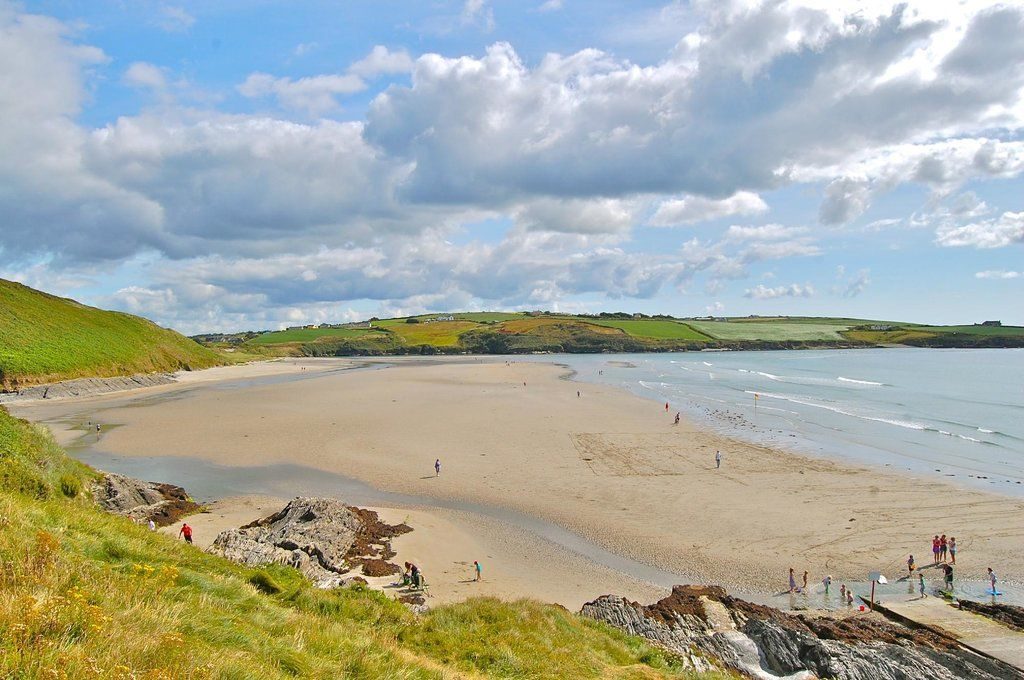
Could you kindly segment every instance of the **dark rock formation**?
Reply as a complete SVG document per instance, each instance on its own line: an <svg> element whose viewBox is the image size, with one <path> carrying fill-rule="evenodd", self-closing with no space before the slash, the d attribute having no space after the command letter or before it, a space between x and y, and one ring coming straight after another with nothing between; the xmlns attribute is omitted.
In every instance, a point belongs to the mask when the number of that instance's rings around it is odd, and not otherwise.
<svg viewBox="0 0 1024 680"><path fill-rule="evenodd" d="M984 680L1024 678L1014 669L964 649L954 641L931 632L906 628L872 615L855 615L842 618L790 614L730 597L720 587L676 586L668 597L647 607L617 596L604 596L583 606L582 614L604 622L632 634L642 636L676 653L698 671L724 667L754 678L836 678L840 680L907 680L924 677L939 680L974 678Z"/></svg>
<svg viewBox="0 0 1024 680"><path fill-rule="evenodd" d="M147 482L112 473L105 473L103 477L93 485L93 496L105 511L130 517L136 521L146 521L151 519L159 526L166 526L174 523L184 516L198 512L202 509L200 505L194 502L183 488L173 485L154 482Z"/></svg>
<svg viewBox="0 0 1024 680"><path fill-rule="evenodd" d="M340 586L343 574L349 570L345 557L355 540L359 525L359 518L340 501L321 498L296 498L276 513L240 528L221 532L214 541L209 551L245 565L254 566L271 563L281 563L297 568L321 588Z"/></svg>
<svg viewBox="0 0 1024 680"><path fill-rule="evenodd" d="M389 538L412 530L404 525L392 526L380 521L375 512L351 507L336 499L299 497L291 501L279 512L240 528L220 532L209 551L248 566L272 563L286 564L302 571L313 583L322 588L338 587L352 581L342 577L354 568L361 567L366 576L386 576L400 571L396 565L387 562L395 553L391 550Z"/></svg>

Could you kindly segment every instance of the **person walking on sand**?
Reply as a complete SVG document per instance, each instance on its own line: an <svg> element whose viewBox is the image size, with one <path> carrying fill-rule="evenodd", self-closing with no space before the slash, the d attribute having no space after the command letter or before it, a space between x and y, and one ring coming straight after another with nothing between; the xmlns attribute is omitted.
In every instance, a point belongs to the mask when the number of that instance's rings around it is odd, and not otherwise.
<svg viewBox="0 0 1024 680"><path fill-rule="evenodd" d="M579 390L577 390L577 397L580 398L581 394Z"/></svg>
<svg viewBox="0 0 1024 680"><path fill-rule="evenodd" d="M791 566L789 569L788 583L789 581L789 588L788 592L791 593L795 592L797 588L795 577L795 571Z"/></svg>
<svg viewBox="0 0 1024 680"><path fill-rule="evenodd" d="M677 412L674 419L674 425L678 425L680 422L680 412Z"/></svg>
<svg viewBox="0 0 1024 680"><path fill-rule="evenodd" d="M183 524L179 531L179 537L184 537L185 542L189 544L193 544L193 532L192 528L187 523L183 523Z"/></svg>
<svg viewBox="0 0 1024 680"><path fill-rule="evenodd" d="M715 455L716 469L720 469L722 457L721 452L722 451L718 450Z"/></svg>
<svg viewBox="0 0 1024 680"><path fill-rule="evenodd" d="M948 542L947 538L944 533L940 538L940 555L942 563L947 561L948 547Z"/></svg>
<svg viewBox="0 0 1024 680"><path fill-rule="evenodd" d="M951 560L952 565L956 565L956 556L957 550L955 537L951 536L949 540L949 552Z"/></svg>
<svg viewBox="0 0 1024 680"><path fill-rule="evenodd" d="M436 458L434 466L435 472L435 477L438 477L440 472L441 467L440 460Z"/></svg>
<svg viewBox="0 0 1024 680"><path fill-rule="evenodd" d="M670 408L670 406L668 402L666 402L665 405L665 411L668 412L669 412Z"/></svg>
<svg viewBox="0 0 1024 680"><path fill-rule="evenodd" d="M474 561L473 565L475 572L475 581L479 583L482 579L482 565L478 561Z"/></svg>

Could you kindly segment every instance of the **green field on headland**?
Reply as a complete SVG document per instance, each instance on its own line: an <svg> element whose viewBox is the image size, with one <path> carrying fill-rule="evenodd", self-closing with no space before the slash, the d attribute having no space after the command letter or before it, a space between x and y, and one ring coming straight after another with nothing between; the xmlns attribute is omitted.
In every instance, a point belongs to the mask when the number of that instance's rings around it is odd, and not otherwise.
<svg viewBox="0 0 1024 680"><path fill-rule="evenodd" d="M109 312L86 306L71 300L50 295L16 283L0 279L0 389L9 390L28 385L84 377L102 377L209 367L224 362L218 354L179 334L139 317L117 312Z"/></svg>
<svg viewBox="0 0 1024 680"><path fill-rule="evenodd" d="M425 315L379 320L342 327L312 327L266 332L240 344L241 349L255 348L275 354L320 356L343 355L465 353L506 354L543 352L560 353L775 349L842 348L900 345L947 347L1024 347L1024 327L989 325L955 326L926 326L908 323L842 318L786 317L684 318L624 314L572 315L549 313L479 312Z"/></svg>
<svg viewBox="0 0 1024 680"><path fill-rule="evenodd" d="M698 677L681 671L672 657L646 643L559 607L526 600L505 602L485 597L438 608L419 616L380 593L359 588L326 591L313 588L298 571L282 566L247 568L206 553L120 517L101 512L90 498L89 483L96 473L67 457L43 429L11 417L0 409L0 677L23 678L403 678L631 678Z"/></svg>

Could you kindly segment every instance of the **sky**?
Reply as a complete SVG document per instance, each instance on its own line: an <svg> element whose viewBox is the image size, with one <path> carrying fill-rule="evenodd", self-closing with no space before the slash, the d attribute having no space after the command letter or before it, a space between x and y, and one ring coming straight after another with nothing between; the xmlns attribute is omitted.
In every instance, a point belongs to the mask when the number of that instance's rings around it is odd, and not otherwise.
<svg viewBox="0 0 1024 680"><path fill-rule="evenodd" d="M613 2L606 0L289 0L0 2L0 276L101 307L139 314L186 333L267 329L429 312L480 310L624 311L681 316L814 315L936 323L974 323L991 319L1024 326L1024 2L923 0L896 3L871 0Z"/></svg>

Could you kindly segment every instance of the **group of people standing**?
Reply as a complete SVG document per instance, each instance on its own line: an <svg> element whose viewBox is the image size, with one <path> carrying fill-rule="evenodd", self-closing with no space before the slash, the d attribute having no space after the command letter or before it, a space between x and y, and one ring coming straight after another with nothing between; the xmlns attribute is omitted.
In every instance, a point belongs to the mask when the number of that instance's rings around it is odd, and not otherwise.
<svg viewBox="0 0 1024 680"><path fill-rule="evenodd" d="M948 539L943 533L941 536L935 535L932 542L933 564L938 565L940 562L945 563L948 559L954 566L956 563L956 555L957 549L955 536Z"/></svg>

